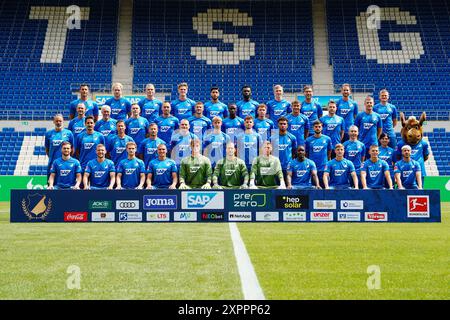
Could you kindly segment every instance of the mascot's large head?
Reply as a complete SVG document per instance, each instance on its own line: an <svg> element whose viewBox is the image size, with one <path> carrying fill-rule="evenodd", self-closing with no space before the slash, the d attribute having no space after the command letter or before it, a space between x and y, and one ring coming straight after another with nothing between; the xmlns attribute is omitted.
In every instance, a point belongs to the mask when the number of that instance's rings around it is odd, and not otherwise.
<svg viewBox="0 0 450 320"><path fill-rule="evenodd" d="M404 115L401 111L400 116L401 122L402 124L401 135L403 139L406 143L411 145L415 145L422 139L423 135L423 131L422 124L426 119L426 115L424 111L418 121L415 116L411 116L406 120Z"/></svg>

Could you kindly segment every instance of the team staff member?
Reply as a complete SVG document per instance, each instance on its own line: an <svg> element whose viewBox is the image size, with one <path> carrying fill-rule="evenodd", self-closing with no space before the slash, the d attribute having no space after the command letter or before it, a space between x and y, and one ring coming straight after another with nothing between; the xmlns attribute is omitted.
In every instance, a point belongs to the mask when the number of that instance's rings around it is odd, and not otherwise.
<svg viewBox="0 0 450 320"><path fill-rule="evenodd" d="M74 144L74 140L73 133L69 130L64 128L64 120L62 114L56 114L53 119L53 121L55 128L49 131L45 135L45 150L49 160L47 168L47 173L49 176L51 165L54 160L62 156L61 149L61 145L64 141L68 141L72 145Z"/></svg>
<svg viewBox="0 0 450 320"><path fill-rule="evenodd" d="M263 143L261 155L255 158L252 165L251 170L249 187L252 189L286 189L285 183L281 166L280 160L272 155L272 144L268 141Z"/></svg>
<svg viewBox="0 0 450 320"><path fill-rule="evenodd" d="M186 157L181 160L180 169L180 184L179 189L189 189L196 188L207 189L211 189L212 173L211 161L200 153L201 146L201 142L197 139L193 139L190 143L191 150L191 155Z"/></svg>
<svg viewBox="0 0 450 320"><path fill-rule="evenodd" d="M297 156L295 159L291 160L287 168L287 189L308 189L313 188L311 181L311 177L313 179L315 188L317 189L321 189L318 178L316 166L314 162L306 158L305 145L299 145L297 149Z"/></svg>
<svg viewBox="0 0 450 320"><path fill-rule="evenodd" d="M111 160L106 158L106 147L102 144L98 144L96 148L96 152L97 158L89 161L86 166L84 172L83 181L84 189L106 189L110 190L113 189L115 182L115 165Z"/></svg>
<svg viewBox="0 0 450 320"><path fill-rule="evenodd" d="M378 158L379 150L377 145L372 145L369 150L370 155L370 159L365 161L361 170L361 177L363 189L384 189L385 181L386 179L389 189L393 189L392 181L390 177L389 166L385 161Z"/></svg>
<svg viewBox="0 0 450 320"><path fill-rule="evenodd" d="M324 180L325 189L351 189L350 184L350 177L353 181L353 186L358 190L358 180L353 163L349 160L344 158L344 146L341 144L337 144L335 147L335 151L336 157L328 162L325 169L324 176L323 180Z"/></svg>
<svg viewBox="0 0 450 320"><path fill-rule="evenodd" d="M247 189L249 177L247 169L244 161L240 159L235 156L236 149L233 142L228 142L226 145L226 157L218 161L215 168L213 176L213 188L218 189Z"/></svg>
<svg viewBox="0 0 450 320"><path fill-rule="evenodd" d="M165 144L161 142L157 148L158 157L150 161L147 171L146 189L175 189L178 182L177 173L178 171L176 163L171 159L167 158L167 148Z"/></svg>
<svg viewBox="0 0 450 320"><path fill-rule="evenodd" d="M411 159L411 154L412 148L408 145L402 146L402 160L398 161L395 165L394 171L395 173L395 178L399 189L422 189L422 180L421 169L420 164L416 161Z"/></svg>
<svg viewBox="0 0 450 320"><path fill-rule="evenodd" d="M104 137L105 141L111 136L117 133L116 124L117 126L117 120L111 118L111 110L110 106L104 105L103 105L101 109L102 117L102 119L101 119L95 123L95 125L94 130L101 133Z"/></svg>
<svg viewBox="0 0 450 320"><path fill-rule="evenodd" d="M50 176L48 182L48 189L50 190L57 189L55 190L64 189L79 189L82 177L81 174L81 166L78 160L70 156L72 149L70 142L64 141L61 145L61 150L62 156L54 161L53 162L50 171Z"/></svg>
<svg viewBox="0 0 450 320"><path fill-rule="evenodd" d="M116 190L124 189L143 189L146 177L145 173L146 173L145 167L143 161L135 157L137 147L135 142L128 142L126 145L126 150L128 155L127 158L121 161L118 166L116 179L117 185Z"/></svg>

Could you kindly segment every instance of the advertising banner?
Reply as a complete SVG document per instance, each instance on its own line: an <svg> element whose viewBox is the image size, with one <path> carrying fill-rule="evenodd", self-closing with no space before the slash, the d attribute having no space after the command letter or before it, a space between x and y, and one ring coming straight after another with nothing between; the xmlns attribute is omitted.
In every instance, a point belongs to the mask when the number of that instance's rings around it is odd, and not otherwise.
<svg viewBox="0 0 450 320"><path fill-rule="evenodd" d="M46 176L0 176L0 201L9 201L12 188L13 189L23 189L36 190L45 189L47 184L47 180Z"/></svg>
<svg viewBox="0 0 450 320"><path fill-rule="evenodd" d="M450 202L450 176L429 176L425 177L424 189L431 190L440 190L441 197L441 201L444 202Z"/></svg>
<svg viewBox="0 0 450 320"><path fill-rule="evenodd" d="M438 190L228 190L205 191L201 190L181 191L177 190L11 190L11 222L185 222L316 222L320 223L331 222L441 222L440 194Z"/></svg>

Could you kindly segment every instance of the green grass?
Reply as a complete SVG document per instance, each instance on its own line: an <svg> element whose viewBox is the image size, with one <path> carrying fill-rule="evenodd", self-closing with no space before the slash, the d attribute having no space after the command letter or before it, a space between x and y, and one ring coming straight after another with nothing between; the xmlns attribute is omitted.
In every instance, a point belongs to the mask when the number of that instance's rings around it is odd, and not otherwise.
<svg viewBox="0 0 450 320"><path fill-rule="evenodd" d="M228 226L224 223L210 224L9 224L9 203L0 203L0 299L243 299ZM270 299L450 299L450 263L450 203L443 203L442 223L397 224L357 223L297 223L240 223L239 228L266 297ZM368 276L366 270L369 265L378 265L381 269L381 290L368 290L366 284ZM66 288L67 269L72 264L81 268L81 290L70 290Z"/></svg>

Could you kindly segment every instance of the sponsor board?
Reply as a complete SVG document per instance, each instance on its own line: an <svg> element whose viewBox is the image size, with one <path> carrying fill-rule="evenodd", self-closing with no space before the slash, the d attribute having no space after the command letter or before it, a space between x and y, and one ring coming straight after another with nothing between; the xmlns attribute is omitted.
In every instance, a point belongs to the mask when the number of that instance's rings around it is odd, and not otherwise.
<svg viewBox="0 0 450 320"><path fill-rule="evenodd" d="M188 191L186 192L182 192L182 209L217 209L224 210L224 191Z"/></svg>
<svg viewBox="0 0 450 320"><path fill-rule="evenodd" d="M252 221L252 213L250 212L229 212L228 215L228 221L233 222L244 221L248 221L248 222Z"/></svg>
<svg viewBox="0 0 450 320"><path fill-rule="evenodd" d="M225 216L223 212L214 212L210 213L201 213L201 220L204 221L223 221L225 220Z"/></svg>
<svg viewBox="0 0 450 320"><path fill-rule="evenodd" d="M341 200L340 203L340 209L343 210L363 210L364 208L364 201L362 200Z"/></svg>
<svg viewBox="0 0 450 320"><path fill-rule="evenodd" d="M67 222L87 222L88 218L88 213L86 212L64 212L64 221Z"/></svg>
<svg viewBox="0 0 450 320"><path fill-rule="evenodd" d="M115 212L92 212L91 215L91 221L94 222L114 222L115 220Z"/></svg>
<svg viewBox="0 0 450 320"><path fill-rule="evenodd" d="M233 207L236 208L248 208L265 207L267 202L266 195L267 194L261 193L245 193L235 192L233 195Z"/></svg>
<svg viewBox="0 0 450 320"><path fill-rule="evenodd" d="M142 212L119 212L119 221L122 222L142 222Z"/></svg>
<svg viewBox="0 0 450 320"><path fill-rule="evenodd" d="M309 209L309 197L307 196L301 196L281 195L277 195L276 198L276 208L279 209Z"/></svg>
<svg viewBox="0 0 450 320"><path fill-rule="evenodd" d="M422 195L418 196L412 195L408 195L407 198L408 207L407 210L407 217L410 218L429 218L430 216L429 196L427 195Z"/></svg>
<svg viewBox="0 0 450 320"><path fill-rule="evenodd" d="M373 221L377 222L378 221L388 221L388 213L386 212L365 212L365 221Z"/></svg>
<svg viewBox="0 0 450 320"><path fill-rule="evenodd" d="M174 221L197 221L197 212L174 212Z"/></svg>
<svg viewBox="0 0 450 320"><path fill-rule="evenodd" d="M283 221L306 221L306 212L283 212Z"/></svg>
<svg viewBox="0 0 450 320"><path fill-rule="evenodd" d="M333 221L333 212L310 212L310 221Z"/></svg>
<svg viewBox="0 0 450 320"><path fill-rule="evenodd" d="M316 209L336 209L336 200L314 200L313 203L313 208Z"/></svg>
<svg viewBox="0 0 450 320"><path fill-rule="evenodd" d="M170 221L170 213L168 212L147 212L146 215L146 221L157 222L166 222Z"/></svg>
<svg viewBox="0 0 450 320"><path fill-rule="evenodd" d="M256 215L256 221L279 221L279 212L256 212L255 217Z"/></svg>
<svg viewBox="0 0 450 320"><path fill-rule="evenodd" d="M89 209L92 210L108 210L112 209L112 201L106 200L89 200Z"/></svg>
<svg viewBox="0 0 450 320"><path fill-rule="evenodd" d="M140 209L139 202L138 200L117 200L116 203L116 209L119 210L138 210Z"/></svg>
<svg viewBox="0 0 450 320"><path fill-rule="evenodd" d="M166 209L164 210L173 209L177 209L177 196L175 195L144 195L143 200L143 209L146 210L157 210Z"/></svg>
<svg viewBox="0 0 450 320"><path fill-rule="evenodd" d="M338 212L337 215L337 220L340 221L355 221L360 222L361 220L361 213L359 212Z"/></svg>

